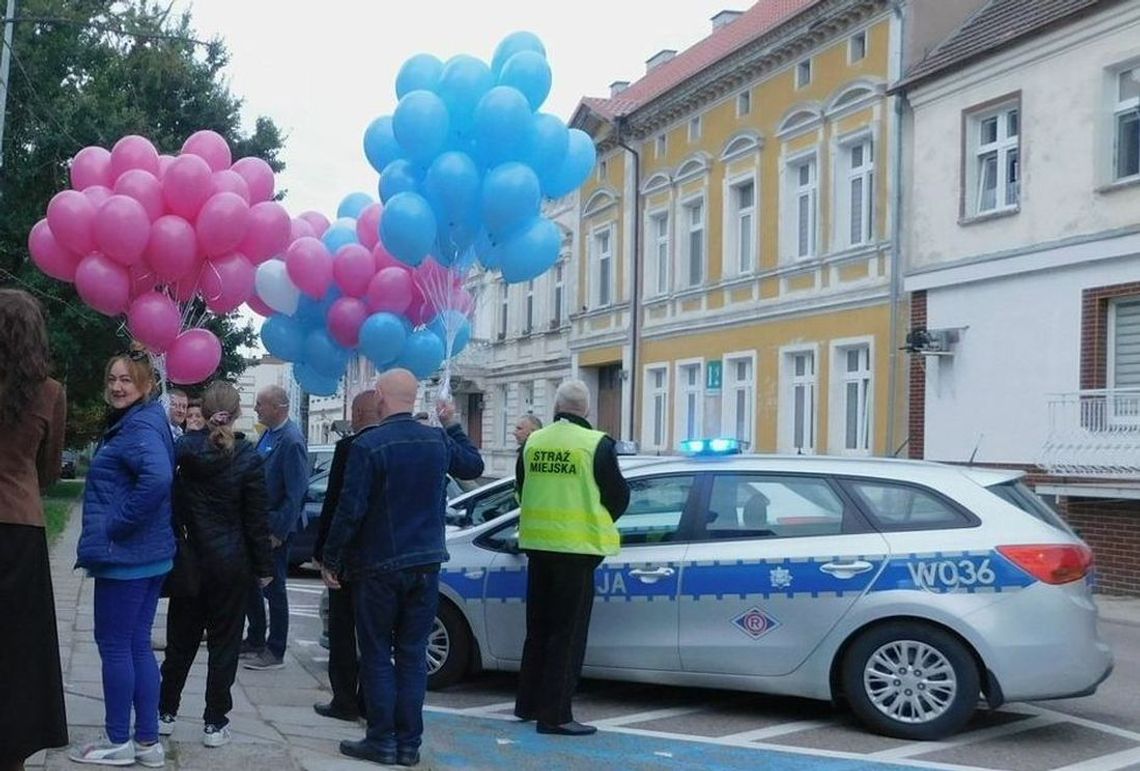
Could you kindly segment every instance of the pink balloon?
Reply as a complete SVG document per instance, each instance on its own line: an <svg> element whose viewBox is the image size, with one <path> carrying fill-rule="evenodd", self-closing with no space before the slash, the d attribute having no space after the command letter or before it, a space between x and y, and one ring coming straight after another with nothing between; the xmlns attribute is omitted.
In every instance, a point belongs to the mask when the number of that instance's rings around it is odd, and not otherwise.
<svg viewBox="0 0 1140 771"><path fill-rule="evenodd" d="M363 209L357 218L356 227L357 236L361 245L368 249L375 247L379 241L379 230L382 213L382 205L378 203L373 203Z"/></svg>
<svg viewBox="0 0 1140 771"><path fill-rule="evenodd" d="M214 171L211 177L210 196L223 192L230 192L239 195L246 203L250 203L250 193L248 185L242 176L232 170L226 169L221 171Z"/></svg>
<svg viewBox="0 0 1140 771"><path fill-rule="evenodd" d="M159 160L157 177L160 181L164 177L167 170L176 157L168 154L159 154Z"/></svg>
<svg viewBox="0 0 1140 771"><path fill-rule="evenodd" d="M233 252L208 261L203 267L200 277L200 290L206 302L207 308L215 313L223 314L235 310L253 294L255 279L255 269L245 256L237 252Z"/></svg>
<svg viewBox="0 0 1140 771"><path fill-rule="evenodd" d="M369 283L377 272L372 254L365 247L358 244L347 244L339 249L333 259L333 275L337 285L348 296L358 298L364 297L368 291Z"/></svg>
<svg viewBox="0 0 1140 771"><path fill-rule="evenodd" d="M206 161L196 155L184 155L173 159L162 178L163 197L170 212L191 221L196 218L202 206L209 197L212 171Z"/></svg>
<svg viewBox="0 0 1140 771"><path fill-rule="evenodd" d="M115 193L112 190L101 185L93 185L83 190L83 195L88 198L96 210L109 198Z"/></svg>
<svg viewBox="0 0 1140 771"><path fill-rule="evenodd" d="M249 222L246 233L238 248L244 254L256 265L283 252L292 240L291 236L292 222L288 213L279 203L272 201L264 201L251 206L249 214Z"/></svg>
<svg viewBox="0 0 1140 771"><path fill-rule="evenodd" d="M314 237L320 238L330 226L329 220L323 214L313 211L307 211L300 214L299 218L308 222L313 231Z"/></svg>
<svg viewBox="0 0 1140 771"><path fill-rule="evenodd" d="M130 275L126 267L97 252L88 255L81 260L76 272L75 283L78 294L85 303L104 315L113 316L124 312L127 308L130 296L131 284Z"/></svg>
<svg viewBox="0 0 1140 771"><path fill-rule="evenodd" d="M131 281L130 297L132 301L136 298L145 293L155 290L158 282L155 272L148 267L144 266L140 263L129 266L128 269Z"/></svg>
<svg viewBox="0 0 1140 771"><path fill-rule="evenodd" d="M404 267L404 263L399 261L387 251L382 242L378 242L372 249L372 254L375 266L377 272L385 268L394 267Z"/></svg>
<svg viewBox="0 0 1140 771"><path fill-rule="evenodd" d="M359 299L350 297L341 297L332 303L328 311L326 319L329 334L340 344L348 348L353 348L358 345L360 328L369 315L369 311L365 302Z"/></svg>
<svg viewBox="0 0 1140 771"><path fill-rule="evenodd" d="M125 265L132 265L141 258L149 239L151 223L143 206L137 201L125 195L112 195L97 211L94 224L94 237L97 247L107 256Z"/></svg>
<svg viewBox="0 0 1140 771"><path fill-rule="evenodd" d="M290 245L285 254L285 261L288 276L295 286L309 296L319 300L324 297L333 281L332 259L323 243L315 238L302 238Z"/></svg>
<svg viewBox="0 0 1140 771"><path fill-rule="evenodd" d="M157 353L164 352L179 335L181 317L177 305L167 296L153 291L138 295L130 305L127 315L128 327L133 337L141 342L151 350Z"/></svg>
<svg viewBox="0 0 1140 771"><path fill-rule="evenodd" d="M454 287L452 290L449 305L450 308L458 311L469 318L472 316L475 310L475 301L472 295L463 287Z"/></svg>
<svg viewBox="0 0 1140 771"><path fill-rule="evenodd" d="M34 263L44 274L63 281L74 282L80 256L68 250L57 241L50 228L46 219L41 219L31 229L28 239L28 248Z"/></svg>
<svg viewBox="0 0 1140 771"><path fill-rule="evenodd" d="M294 218L291 222L291 228L289 244L301 238L308 237L316 237L315 232L310 224L305 220L298 218Z"/></svg>
<svg viewBox="0 0 1140 771"><path fill-rule="evenodd" d="M153 222L165 213L165 203L163 199L162 187L160 182L154 174L140 169L132 169L122 174L116 181L114 189L115 194L128 196L139 202L145 210L149 220Z"/></svg>
<svg viewBox="0 0 1140 771"><path fill-rule="evenodd" d="M114 182L111 169L111 153L104 148L97 146L90 146L84 148L77 153L72 160L70 170L70 178L73 190L82 191L92 186L97 185L109 188Z"/></svg>
<svg viewBox="0 0 1140 771"><path fill-rule="evenodd" d="M271 200L274 196L275 180L273 171L267 162L260 158L254 157L244 157L233 163L232 170L242 176L248 185L251 202L258 203Z"/></svg>
<svg viewBox="0 0 1140 771"><path fill-rule="evenodd" d="M112 179L117 181L120 176L131 169L140 169L157 176L159 168L158 152L150 141L140 135L127 135L118 140L113 147L110 154Z"/></svg>
<svg viewBox="0 0 1140 771"><path fill-rule="evenodd" d="M201 130L191 135L184 143L181 149L182 154L192 154L200 157L206 161L212 171L219 171L230 168L232 161L231 151L225 138L213 131L207 130Z"/></svg>
<svg viewBox="0 0 1140 771"><path fill-rule="evenodd" d="M403 315L412 302L414 286L411 272L404 268L390 267L379 271L371 280L368 287L366 297L369 309L373 312L388 312Z"/></svg>
<svg viewBox="0 0 1140 771"><path fill-rule="evenodd" d="M169 346L166 353L167 376L172 382L182 385L191 385L205 381L215 372L221 362L222 348L216 336L208 330L200 328L194 328L181 333Z"/></svg>
<svg viewBox="0 0 1140 771"><path fill-rule="evenodd" d="M436 314L430 303L425 296L420 286L413 280L411 290L411 299L404 315L414 326L426 325Z"/></svg>
<svg viewBox="0 0 1140 771"><path fill-rule="evenodd" d="M195 265L189 272L171 285L171 290L176 301L182 303L188 302L194 298L198 293L200 279L204 272L204 262L198 261Z"/></svg>
<svg viewBox="0 0 1140 771"><path fill-rule="evenodd" d="M198 263L198 246L194 227L178 215L163 215L150 225L148 242L143 256L163 284L175 281L190 272Z"/></svg>
<svg viewBox="0 0 1140 771"><path fill-rule="evenodd" d="M246 299L246 304L255 312L263 317L267 318L277 312L274 309L267 305L259 298L256 292Z"/></svg>
<svg viewBox="0 0 1140 771"><path fill-rule="evenodd" d="M245 234L249 220L249 206L241 197L234 193L224 192L212 196L202 207L196 222L196 232L199 245L207 256L220 256L237 248Z"/></svg>
<svg viewBox="0 0 1140 771"><path fill-rule="evenodd" d="M56 194L49 203L47 209L47 220L52 232L57 240L68 249L78 254L85 255L94 250L95 245L93 231L96 210L90 199L82 193L71 190L65 190Z"/></svg>

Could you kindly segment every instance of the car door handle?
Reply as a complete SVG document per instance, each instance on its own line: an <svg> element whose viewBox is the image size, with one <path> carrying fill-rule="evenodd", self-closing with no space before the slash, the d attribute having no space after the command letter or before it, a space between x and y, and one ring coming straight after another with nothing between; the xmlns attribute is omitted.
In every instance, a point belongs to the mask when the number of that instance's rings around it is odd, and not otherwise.
<svg viewBox="0 0 1140 771"><path fill-rule="evenodd" d="M673 568L669 567L659 567L652 569L630 569L629 574L637 578L644 583L654 583L660 579L673 576L675 572Z"/></svg>
<svg viewBox="0 0 1140 771"><path fill-rule="evenodd" d="M872 563L862 560L857 560L849 562L832 562L826 563L820 566L820 570L830 574L838 578L848 579L870 570L874 567Z"/></svg>
<svg viewBox="0 0 1140 771"><path fill-rule="evenodd" d="M473 580L478 580L483 578L485 574L485 570L468 570L470 571L465 571L462 575L466 578Z"/></svg>

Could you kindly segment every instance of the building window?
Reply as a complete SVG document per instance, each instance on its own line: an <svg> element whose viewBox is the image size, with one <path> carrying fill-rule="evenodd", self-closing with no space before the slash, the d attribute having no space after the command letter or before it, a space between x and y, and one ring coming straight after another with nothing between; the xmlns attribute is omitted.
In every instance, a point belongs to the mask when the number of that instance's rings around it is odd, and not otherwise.
<svg viewBox="0 0 1140 771"><path fill-rule="evenodd" d="M650 240L647 261L653 273L653 289L655 295L663 295L669 292L669 269L670 257L669 218L667 212L661 212L650 215L650 222L649 235Z"/></svg>
<svg viewBox="0 0 1140 771"><path fill-rule="evenodd" d="M809 455L815 451L815 431L817 410L815 353L811 351L796 351L785 354L783 365L785 403L780 405L780 414L783 425L784 448Z"/></svg>
<svg viewBox="0 0 1140 771"><path fill-rule="evenodd" d="M643 425L643 444L649 449L661 450L667 448L668 392L668 367L651 367L646 369L646 397L644 402Z"/></svg>
<svg viewBox="0 0 1140 771"><path fill-rule="evenodd" d="M795 82L797 90L810 84L812 77L812 63L810 58L797 63L795 71Z"/></svg>
<svg viewBox="0 0 1140 771"><path fill-rule="evenodd" d="M497 405L498 419L497 436L500 446L505 447L509 447L513 438L510 431L511 427L509 418L508 407L508 386L504 385L500 385L497 390L498 392Z"/></svg>
<svg viewBox="0 0 1140 771"><path fill-rule="evenodd" d="M498 337L500 340L505 339L508 331L509 290L509 285L504 282L500 287L500 299L499 330Z"/></svg>
<svg viewBox="0 0 1140 771"><path fill-rule="evenodd" d="M1114 163L1115 179L1123 179L1140 175L1140 66L1118 74L1114 124L1115 137L1114 146Z"/></svg>
<svg viewBox="0 0 1140 771"><path fill-rule="evenodd" d="M519 400L518 411L520 414L533 412L534 392L533 383L527 382L519 384Z"/></svg>
<svg viewBox="0 0 1140 771"><path fill-rule="evenodd" d="M736 107L737 117L741 117L749 115L751 111L751 92L746 90L738 94L737 98Z"/></svg>
<svg viewBox="0 0 1140 771"><path fill-rule="evenodd" d="M679 441L685 439L700 438L702 430L703 402L702 362L679 364L677 368L677 402L676 411L677 423L675 439Z"/></svg>
<svg viewBox="0 0 1140 771"><path fill-rule="evenodd" d="M848 43L848 57L849 63L854 63L860 61L866 57L867 51L867 36L866 31L862 31L850 36Z"/></svg>
<svg viewBox="0 0 1140 771"><path fill-rule="evenodd" d="M563 317L564 287L564 283L565 263L559 262L554 269L553 292L553 303L552 301L553 313L552 326L556 328L561 326Z"/></svg>
<svg viewBox="0 0 1140 771"><path fill-rule="evenodd" d="M663 133L657 135L655 142L655 158L664 158L667 153L667 134Z"/></svg>
<svg viewBox="0 0 1140 771"><path fill-rule="evenodd" d="M704 210L703 199L698 199L683 205L685 223L687 235L684 244L684 270L686 286L693 287L700 285L703 280L704 266Z"/></svg>
<svg viewBox="0 0 1140 771"><path fill-rule="evenodd" d="M1108 317L1108 350L1107 385L1109 389L1140 389L1140 297L1129 297L1110 302Z"/></svg>
<svg viewBox="0 0 1140 771"><path fill-rule="evenodd" d="M795 161L789 165L788 182L789 193L784 213L785 224L791 245L789 250L791 257L799 259L813 257L816 252L818 208L817 173L815 156Z"/></svg>
<svg viewBox="0 0 1140 771"><path fill-rule="evenodd" d="M972 213L977 215L1016 208L1019 201L1020 175L1019 141L1019 109L1015 107L1006 107L997 111L982 114L969 120L970 138L973 160Z"/></svg>
<svg viewBox="0 0 1140 771"><path fill-rule="evenodd" d="M608 176L608 160L600 160L597 165L597 173L596 178L598 182L603 182Z"/></svg>
<svg viewBox="0 0 1140 771"><path fill-rule="evenodd" d="M841 149L840 160L843 183L836 186L838 242L847 246L855 246L873 241L874 164L873 143L869 137L846 145Z"/></svg>
<svg viewBox="0 0 1140 771"><path fill-rule="evenodd" d="M836 404L842 411L834 417L839 420L842 434L843 450L851 452L869 452L871 444L873 386L870 356L870 346L865 344L837 349L834 361L839 373L835 387L840 390Z"/></svg>
<svg viewBox="0 0 1140 771"><path fill-rule="evenodd" d="M726 356L724 362L724 389L722 433L748 443L750 447L753 441L754 407L756 399L755 388L754 356L750 354L745 356L732 357Z"/></svg>
<svg viewBox="0 0 1140 771"><path fill-rule="evenodd" d="M742 274L751 272L755 265L756 226L755 183L753 178L730 186L730 224L727 234L730 240L727 251L734 256L733 263L736 272Z"/></svg>
<svg viewBox="0 0 1140 771"><path fill-rule="evenodd" d="M524 334L530 334L534 329L534 290L535 282L532 278L527 284L525 299L525 323Z"/></svg>
<svg viewBox="0 0 1140 771"><path fill-rule="evenodd" d="M599 307L609 306L613 301L612 290L612 268L613 264L612 253L612 229L607 227L595 233L593 239L595 270L594 295L595 305Z"/></svg>
<svg viewBox="0 0 1140 771"><path fill-rule="evenodd" d="M694 142L700 139L702 124L700 115L689 119L688 130L688 138L689 142Z"/></svg>

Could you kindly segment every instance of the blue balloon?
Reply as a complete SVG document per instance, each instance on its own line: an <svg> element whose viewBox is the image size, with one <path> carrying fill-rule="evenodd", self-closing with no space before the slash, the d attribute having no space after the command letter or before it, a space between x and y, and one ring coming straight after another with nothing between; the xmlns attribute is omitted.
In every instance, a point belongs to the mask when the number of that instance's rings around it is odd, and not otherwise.
<svg viewBox="0 0 1140 771"><path fill-rule="evenodd" d="M501 260L501 244L484 229L477 236L473 247L480 263L486 270L498 270Z"/></svg>
<svg viewBox="0 0 1140 771"><path fill-rule="evenodd" d="M381 223L380 233L384 245L391 254L406 264L413 266L419 265L432 247L436 239L437 223L431 207L423 197L415 193L405 192L396 195L387 201Z"/></svg>
<svg viewBox="0 0 1140 771"><path fill-rule="evenodd" d="M550 92L552 79L551 69L544 55L534 51L520 51L507 60L497 78L498 84L515 88L525 96L532 110L536 110L543 104Z"/></svg>
<svg viewBox="0 0 1140 771"><path fill-rule="evenodd" d="M496 78L498 78L506 63L516 54L523 51L532 51L542 55L545 59L546 53L545 48L540 39L532 33L525 31L519 31L510 34L497 45L493 55L491 68Z"/></svg>
<svg viewBox="0 0 1140 771"><path fill-rule="evenodd" d="M542 180L544 194L551 198L561 197L577 189L588 177L596 162L596 151L593 141L589 135L578 129L569 129L569 142L567 154L560 168L552 175Z"/></svg>
<svg viewBox="0 0 1140 771"><path fill-rule="evenodd" d="M433 92L422 90L417 90L409 93L400 100L393 115L392 127L394 135L402 148L409 158L425 163L430 162L444 147L449 137L449 120L448 109L443 100Z"/></svg>
<svg viewBox="0 0 1140 771"><path fill-rule="evenodd" d="M319 396L331 396L337 393L339 385L339 377L330 377L322 375L304 363L294 363L293 368L293 376L296 382L308 393Z"/></svg>
<svg viewBox="0 0 1140 771"><path fill-rule="evenodd" d="M330 254L335 254L343 245L359 242L355 226L355 219L339 219L326 230L321 239Z"/></svg>
<svg viewBox="0 0 1140 771"><path fill-rule="evenodd" d="M413 91L418 90L436 91L440 81L443 69L443 63L435 56L421 52L409 58L401 67L396 79L396 93L398 99Z"/></svg>
<svg viewBox="0 0 1140 771"><path fill-rule="evenodd" d="M408 192L419 193L424 174L421 167L406 159L399 159L386 166L381 174L379 188L381 199L385 203L394 196L402 192Z"/></svg>
<svg viewBox="0 0 1140 771"><path fill-rule="evenodd" d="M298 307L292 317L300 326L303 332L302 338L311 330L325 327L327 313L334 301L340 297L341 293L337 287L333 285L328 291L324 297L319 300L315 300L304 294L300 296Z"/></svg>
<svg viewBox="0 0 1140 771"><path fill-rule="evenodd" d="M445 356L444 345L440 338L433 332L427 329L421 329L411 334L406 340L396 365L408 369L419 379L427 378L441 366Z"/></svg>
<svg viewBox="0 0 1140 771"><path fill-rule="evenodd" d="M340 203L337 210L337 217L355 219L359 217L361 211L374 202L371 196L362 192L354 192L346 196Z"/></svg>
<svg viewBox="0 0 1140 771"><path fill-rule="evenodd" d="M381 312L373 314L367 318L361 327L358 348L372 363L378 367L391 365L401 353L410 329L403 318L391 313Z"/></svg>
<svg viewBox="0 0 1140 771"><path fill-rule="evenodd" d="M561 248L562 236L556 224L546 217L536 217L518 233L502 245L500 269L505 283L517 283L533 279L547 271L557 259Z"/></svg>
<svg viewBox="0 0 1140 771"><path fill-rule="evenodd" d="M366 129L363 138L363 148L367 159L371 166L379 173L391 162L403 156L403 152L393 133L392 116L381 116L373 121Z"/></svg>
<svg viewBox="0 0 1140 771"><path fill-rule="evenodd" d="M560 170L569 148L569 129L559 117L546 113L537 113L534 118L535 130L534 140L525 162L534 170L545 190L548 179Z"/></svg>
<svg viewBox="0 0 1140 771"><path fill-rule="evenodd" d="M470 323L464 314L456 310L443 310L426 327L436 334L444 344L445 352L448 348L448 340L451 336L450 357L458 355L467 345L470 339L471 329Z"/></svg>
<svg viewBox="0 0 1140 771"><path fill-rule="evenodd" d="M281 314L274 314L266 319L262 325L260 333L261 339L266 349L271 355L286 361L298 361L304 357L304 347L306 335L306 328L295 319Z"/></svg>
<svg viewBox="0 0 1140 771"><path fill-rule="evenodd" d="M538 178L530 167L522 163L510 162L496 167L488 172L484 180L481 198L481 208L483 221L488 231L500 239L507 238L540 213L541 190Z"/></svg>
<svg viewBox="0 0 1140 771"><path fill-rule="evenodd" d="M445 63L436 91L447 106L452 132L451 141L470 139L474 113L476 106L485 93L494 85L494 77L487 64L473 56L463 54L452 57Z"/></svg>
<svg viewBox="0 0 1140 771"><path fill-rule="evenodd" d="M305 355L304 362L317 373L325 377L333 377L338 378L343 375L351 357L350 352L338 344L330 335L326 328L310 330L305 341Z"/></svg>
<svg viewBox="0 0 1140 771"><path fill-rule="evenodd" d="M480 197L480 174L473 160L464 153L456 152L445 152L438 156L427 170L423 185L424 196L432 207L437 219L442 221L472 211L478 206Z"/></svg>
<svg viewBox="0 0 1140 771"><path fill-rule="evenodd" d="M486 93L476 106L475 115L475 135L483 159L492 165L511 160L518 160L525 157L533 146L535 131L534 119L525 96L516 89L506 86L496 86Z"/></svg>

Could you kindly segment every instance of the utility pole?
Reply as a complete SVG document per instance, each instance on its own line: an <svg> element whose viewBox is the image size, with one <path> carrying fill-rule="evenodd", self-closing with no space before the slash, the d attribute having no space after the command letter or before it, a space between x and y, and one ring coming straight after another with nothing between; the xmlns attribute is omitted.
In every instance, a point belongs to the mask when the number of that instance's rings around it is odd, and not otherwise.
<svg viewBox="0 0 1140 771"><path fill-rule="evenodd" d="M3 145L7 98L9 89L11 54L16 8L16 0L8 0L5 18L2 49L0 53L0 169L3 165Z"/></svg>

